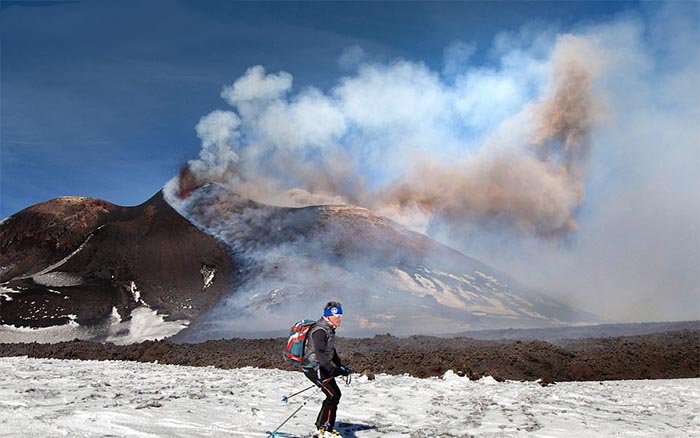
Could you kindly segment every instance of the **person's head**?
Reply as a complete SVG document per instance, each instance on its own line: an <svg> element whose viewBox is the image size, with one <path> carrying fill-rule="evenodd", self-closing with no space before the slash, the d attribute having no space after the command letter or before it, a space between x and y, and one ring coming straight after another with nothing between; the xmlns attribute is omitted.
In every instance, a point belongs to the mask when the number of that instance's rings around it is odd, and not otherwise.
<svg viewBox="0 0 700 438"><path fill-rule="evenodd" d="M336 328L341 324L343 311L341 303L335 301L331 301L326 304L324 308L324 312L323 316Z"/></svg>

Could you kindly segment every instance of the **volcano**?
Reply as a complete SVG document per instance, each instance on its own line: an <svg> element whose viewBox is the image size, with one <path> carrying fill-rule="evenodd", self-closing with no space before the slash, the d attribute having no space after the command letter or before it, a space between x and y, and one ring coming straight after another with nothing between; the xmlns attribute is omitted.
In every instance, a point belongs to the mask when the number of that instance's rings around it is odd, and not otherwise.
<svg viewBox="0 0 700 438"><path fill-rule="evenodd" d="M93 198L63 197L27 208L0 223L0 342L25 341L54 341L77 338L124 343L168 337L180 341L197 341L227 337L256 337L282 333L295 320L314 316L327 300L342 300L347 310L342 333L359 336L390 332L399 335L448 333L485 328L540 327L602 322L601 318L577 310L523 287L505 274L459 252L363 208L349 205L325 205L296 208L266 205L242 197L218 185L210 184L188 191L186 199L162 191L136 207L123 207Z"/></svg>
<svg viewBox="0 0 700 438"><path fill-rule="evenodd" d="M124 343L167 336L178 332L220 300L231 285L230 278L235 266L226 246L200 231L169 206L160 192L144 203L134 207L122 207L94 198L63 197L30 207L4 220L0 226L0 341L48 341L78 338L84 338Z"/></svg>
<svg viewBox="0 0 700 438"><path fill-rule="evenodd" d="M350 205L326 205L291 208L266 205L243 198L216 184L210 184L192 191L184 201L176 196L167 196L168 201L184 216L206 233L226 243L243 266L236 291L196 321L190 329L179 334L177 339L189 341L235 336L258 337L276 335L288 329L291 320L314 316L326 301L337 299L346 304L347 314L342 330L345 335L364 336L389 332L400 335L453 333L459 331L489 328L540 327L603 322L602 318L572 308L545 295L529 290L505 274L417 232L412 231L367 209Z"/></svg>

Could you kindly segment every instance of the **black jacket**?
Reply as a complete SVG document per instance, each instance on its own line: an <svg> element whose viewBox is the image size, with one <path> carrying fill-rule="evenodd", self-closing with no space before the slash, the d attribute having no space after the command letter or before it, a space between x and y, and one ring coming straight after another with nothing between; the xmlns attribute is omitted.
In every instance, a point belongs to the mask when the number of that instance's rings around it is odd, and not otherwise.
<svg viewBox="0 0 700 438"><path fill-rule="evenodd" d="M305 353L304 368L314 368L321 367L331 375L338 374L338 368L342 364L335 348L335 328L325 318L321 318L317 322L308 332L306 342Z"/></svg>

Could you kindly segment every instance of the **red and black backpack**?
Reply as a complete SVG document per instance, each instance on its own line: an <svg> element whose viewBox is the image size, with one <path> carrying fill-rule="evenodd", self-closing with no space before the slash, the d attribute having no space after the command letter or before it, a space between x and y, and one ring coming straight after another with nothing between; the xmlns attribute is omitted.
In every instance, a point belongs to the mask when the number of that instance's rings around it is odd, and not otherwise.
<svg viewBox="0 0 700 438"><path fill-rule="evenodd" d="M286 346L283 352L284 358L290 363L295 366L301 366L304 360L307 335L312 326L317 322L313 320L305 319L299 321L292 326Z"/></svg>

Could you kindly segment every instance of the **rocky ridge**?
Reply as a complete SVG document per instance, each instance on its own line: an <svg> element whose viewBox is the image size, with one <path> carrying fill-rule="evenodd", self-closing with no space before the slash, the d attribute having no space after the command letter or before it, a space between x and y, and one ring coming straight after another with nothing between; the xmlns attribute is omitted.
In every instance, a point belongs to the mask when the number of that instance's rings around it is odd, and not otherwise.
<svg viewBox="0 0 700 438"><path fill-rule="evenodd" d="M465 338L450 339L420 336L400 338L389 335L380 335L365 339L339 338L337 348L343 361L357 372L399 374L407 373L419 377L439 376L451 369L459 375L475 379L488 374L498 380L591 381L630 379L700 378L700 330L683 330L638 336L560 340L556 343L534 340L514 340L488 341ZM65 342L53 344L24 343L0 344L0 356L26 356L38 358L97 360L125 360L194 366L212 366L220 368L235 368L249 366L295 370L282 359L281 352L285 338L212 340L196 344L177 344L166 341L152 341L122 346L82 341Z"/></svg>

